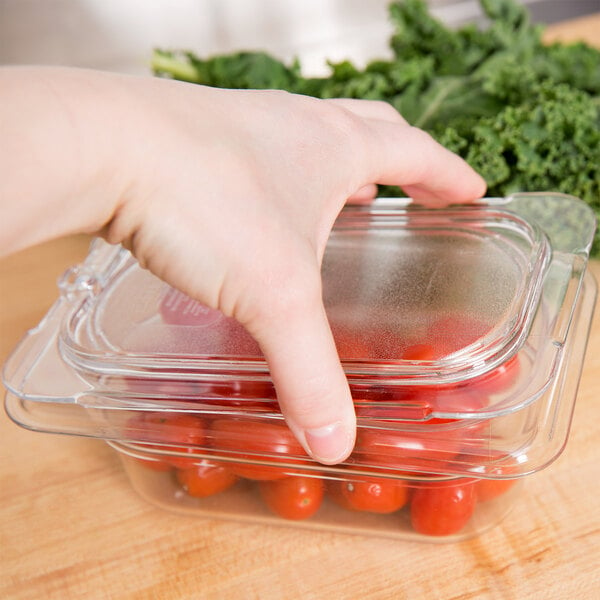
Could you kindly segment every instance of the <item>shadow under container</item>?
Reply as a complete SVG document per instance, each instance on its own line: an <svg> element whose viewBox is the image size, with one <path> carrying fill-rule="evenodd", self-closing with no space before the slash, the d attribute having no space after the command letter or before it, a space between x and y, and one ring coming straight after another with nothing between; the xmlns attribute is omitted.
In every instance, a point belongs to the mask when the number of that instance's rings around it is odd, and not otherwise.
<svg viewBox="0 0 600 600"><path fill-rule="evenodd" d="M133 486L143 497L164 508L189 514L421 540L448 541L475 535L498 523L518 500L526 477L550 465L566 445L596 297L596 284L585 268L596 225L592 211L582 202L570 196L540 193L485 200L470 206L424 209L402 199L380 199L367 206L349 205L341 211L329 240L322 266L324 302L353 397L358 421L357 444L345 463L328 467L310 459L284 423L266 364L258 346L237 322L179 293L146 271L123 249L96 240L84 262L68 271L59 282L60 297L40 324L25 337L5 365L6 409L13 420L28 429L103 438L118 452Z"/></svg>

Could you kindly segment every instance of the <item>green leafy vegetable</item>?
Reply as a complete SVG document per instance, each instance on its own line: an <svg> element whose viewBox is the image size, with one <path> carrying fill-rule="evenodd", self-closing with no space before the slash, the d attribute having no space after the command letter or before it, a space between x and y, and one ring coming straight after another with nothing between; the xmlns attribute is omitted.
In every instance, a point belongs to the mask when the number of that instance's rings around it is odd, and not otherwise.
<svg viewBox="0 0 600 600"><path fill-rule="evenodd" d="M600 217L600 50L585 44L543 44L541 27L531 23L527 9L513 0L479 0L488 20L481 29L472 24L456 29L447 27L432 16L423 0L396 0L389 5L389 15L394 28L390 41L393 57L388 60L375 60L360 69L349 61L330 63L330 72L327 77L314 78L303 76L298 60L289 65L263 52L242 52L202 59L189 52L155 51L153 65L155 74L217 87L262 89L277 88L323 98L346 97L384 100L397 108L409 122L428 131L443 144L462 156L487 179L489 195L503 196L518 191L560 191L583 198ZM600 232L592 251L600 257ZM381 195L396 194L397 190L382 188Z"/></svg>

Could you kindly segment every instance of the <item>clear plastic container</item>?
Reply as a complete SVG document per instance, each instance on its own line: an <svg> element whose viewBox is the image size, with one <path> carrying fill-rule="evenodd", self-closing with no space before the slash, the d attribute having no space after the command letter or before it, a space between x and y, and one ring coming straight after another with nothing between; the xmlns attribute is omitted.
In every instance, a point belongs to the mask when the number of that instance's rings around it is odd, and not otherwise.
<svg viewBox="0 0 600 600"><path fill-rule="evenodd" d="M5 366L6 410L17 423L32 429L104 438L119 452L135 490L158 505L190 513L250 520L299 523L306 526L401 537L448 540L475 534L497 522L509 509L525 477L549 465L561 452L567 440L596 294L595 281L584 272L596 224L591 209L573 197L550 194L523 194L504 199L489 199L474 205L432 210L417 207L402 199L379 200L369 206L348 206L340 214L329 241L323 264L324 300L343 365L351 387L358 419L357 445L343 465L325 466L310 460L285 426L265 361L256 343L235 321L180 294L141 268L126 250L97 241L84 263L69 270L59 282L61 296L38 327L27 334Z"/></svg>

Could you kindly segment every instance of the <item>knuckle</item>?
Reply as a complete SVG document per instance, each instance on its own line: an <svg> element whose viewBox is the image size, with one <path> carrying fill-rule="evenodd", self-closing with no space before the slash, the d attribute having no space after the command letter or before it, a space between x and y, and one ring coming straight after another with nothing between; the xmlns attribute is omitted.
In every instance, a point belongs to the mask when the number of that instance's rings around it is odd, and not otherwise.
<svg viewBox="0 0 600 600"><path fill-rule="evenodd" d="M399 112L388 102L381 100L373 100L369 102L371 102L374 108L377 112L380 118L386 120L399 122L404 123L405 121Z"/></svg>
<svg viewBox="0 0 600 600"><path fill-rule="evenodd" d="M339 405L338 398L334 391L335 387L329 376L323 372L314 372L305 379L302 393L296 393L292 398L281 398L285 415L291 417L295 423L306 428L316 428L338 419Z"/></svg>
<svg viewBox="0 0 600 600"><path fill-rule="evenodd" d="M268 301L264 304L266 315L270 317L276 316L281 319L293 319L302 312L316 308L321 301L321 283L315 268L304 265L300 260L295 263L286 261L284 265L269 269L264 275L266 279L264 283L270 291Z"/></svg>
<svg viewBox="0 0 600 600"><path fill-rule="evenodd" d="M323 138L325 133L332 141L332 145L342 149L350 141L363 132L366 128L362 119L350 110L339 104L317 99L307 98L305 106L306 110L310 112L314 126L320 133Z"/></svg>
<svg viewBox="0 0 600 600"><path fill-rule="evenodd" d="M332 150L340 164L346 165L348 174L353 179L362 180L362 173L369 162L369 158L367 149L372 147L372 133L366 121L350 111L336 106L328 121L330 127L333 144Z"/></svg>
<svg viewBox="0 0 600 600"><path fill-rule="evenodd" d="M428 146L434 143L434 139L429 133L418 127L414 126L409 126L407 135L410 135L414 143L418 143L424 146Z"/></svg>
<svg viewBox="0 0 600 600"><path fill-rule="evenodd" d="M348 110L336 107L335 115L332 119L332 122L338 134L343 140L345 143L353 145L355 144L357 140L360 140L366 136L368 129L363 119Z"/></svg>
<svg viewBox="0 0 600 600"><path fill-rule="evenodd" d="M242 299L237 305L235 317L254 331L258 332L272 327L275 322L292 323L308 311L318 310L322 292L320 276L317 266L307 260L299 259L297 254L282 253L275 259L271 256L261 261L262 265L252 271L252 279L242 286L240 295Z"/></svg>

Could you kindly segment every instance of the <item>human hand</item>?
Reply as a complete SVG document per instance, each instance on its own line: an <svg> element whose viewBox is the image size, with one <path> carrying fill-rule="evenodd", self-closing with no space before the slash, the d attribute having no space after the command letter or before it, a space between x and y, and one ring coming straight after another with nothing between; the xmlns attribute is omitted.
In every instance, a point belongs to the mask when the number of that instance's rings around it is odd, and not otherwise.
<svg viewBox="0 0 600 600"><path fill-rule="evenodd" d="M77 171L84 178L82 202L89 211L84 222L71 224L71 230L100 230L109 242L125 244L145 267L176 288L240 321L259 343L268 364L287 423L308 452L323 463L338 463L350 454L355 440L355 417L347 381L341 367L322 302L320 264L335 218L349 197L368 199L375 195L375 183L400 185L413 199L432 205L473 200L485 193L484 181L455 155L442 148L425 133L409 126L389 104L356 100L319 100L276 91L243 91L221 90L152 78L137 78L59 70L66 109L82 153Z"/></svg>

